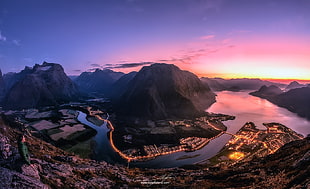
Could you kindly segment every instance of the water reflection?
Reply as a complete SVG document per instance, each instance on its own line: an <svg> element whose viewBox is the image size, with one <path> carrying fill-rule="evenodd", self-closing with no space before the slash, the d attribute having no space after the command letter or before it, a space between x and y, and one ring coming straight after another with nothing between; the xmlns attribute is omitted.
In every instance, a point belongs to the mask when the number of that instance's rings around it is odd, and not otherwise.
<svg viewBox="0 0 310 189"><path fill-rule="evenodd" d="M238 131L246 122L251 121L255 123L259 128L263 129L265 128L261 123L270 122L278 122L283 124L297 132L305 136L310 133L310 122L306 119L300 117L296 114L289 111L284 108L279 107L275 105L264 99L252 96L248 94L251 91L233 92L228 91L225 91L217 93L217 102L212 105L207 111L211 112L222 113L236 116L235 120L224 122L228 127L228 131L234 133Z"/></svg>
<svg viewBox="0 0 310 189"><path fill-rule="evenodd" d="M224 123L228 128L227 132L236 133L246 122L251 121L255 123L260 129L266 129L261 123L268 122L278 122L283 124L301 134L305 136L310 133L310 122L283 108L281 108L263 99L249 95L248 91L242 92L233 92L226 91L217 93L217 102L212 105L207 111L237 116L235 120L225 121ZM177 167L188 164L192 164L206 160L217 154L231 137L230 135L225 134L221 136L211 141L211 142L201 149L193 152L181 152L157 157L156 159L144 162L132 162L131 166L155 168L173 167ZM108 130L106 126L100 127L94 125L86 120L86 114L80 112L78 119L83 123L97 130L98 134L94 138L97 144L95 150L96 160L104 160L110 163L124 163L124 161L111 147L111 145L108 139ZM183 159L179 159L185 156L190 156L193 158Z"/></svg>

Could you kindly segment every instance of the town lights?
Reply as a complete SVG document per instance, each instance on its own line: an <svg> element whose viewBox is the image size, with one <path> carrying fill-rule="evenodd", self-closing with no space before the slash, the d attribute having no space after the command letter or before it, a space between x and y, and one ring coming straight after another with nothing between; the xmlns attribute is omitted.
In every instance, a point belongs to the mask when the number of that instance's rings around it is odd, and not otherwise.
<svg viewBox="0 0 310 189"><path fill-rule="evenodd" d="M243 154L245 153L239 152L234 152L229 155L229 159L234 160L239 160L243 159L245 155Z"/></svg>

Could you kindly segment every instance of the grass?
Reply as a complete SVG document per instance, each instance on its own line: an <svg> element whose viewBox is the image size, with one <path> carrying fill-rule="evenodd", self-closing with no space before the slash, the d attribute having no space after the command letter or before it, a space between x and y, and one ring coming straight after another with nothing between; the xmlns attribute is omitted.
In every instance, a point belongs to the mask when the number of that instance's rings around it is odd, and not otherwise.
<svg viewBox="0 0 310 189"><path fill-rule="evenodd" d="M85 130L84 126L81 124L76 124L78 125L71 126L67 125L63 127L62 127L59 129L63 131L49 136L51 137L51 138L56 141L60 139L61 138L70 140L71 137L69 136L72 135L74 133Z"/></svg>
<svg viewBox="0 0 310 189"><path fill-rule="evenodd" d="M72 148L64 149L68 152L71 152L81 157L82 158L90 158L90 156L92 153L92 141L94 140L90 139L88 140L87 140L83 142L81 142L71 147Z"/></svg>
<svg viewBox="0 0 310 189"><path fill-rule="evenodd" d="M47 135L51 135L63 132L64 131L58 128L55 129L51 129L47 131Z"/></svg>

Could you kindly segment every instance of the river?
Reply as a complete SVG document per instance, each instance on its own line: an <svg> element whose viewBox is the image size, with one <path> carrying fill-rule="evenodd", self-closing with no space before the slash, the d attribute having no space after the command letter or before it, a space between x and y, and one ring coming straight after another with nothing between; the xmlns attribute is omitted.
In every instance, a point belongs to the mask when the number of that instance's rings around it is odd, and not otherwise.
<svg viewBox="0 0 310 189"><path fill-rule="evenodd" d="M296 114L275 105L263 99L249 95L249 91L237 92L224 91L217 93L217 102L212 105L207 111L217 113L221 113L236 116L236 119L224 122L227 127L227 131L231 133L236 133L246 122L251 121L255 123L259 128L264 129L262 123L269 122L278 122L283 124L301 134L305 136L310 133L310 121L300 117ZM230 135L224 134L223 135L211 141L211 142L201 149L193 152L179 152L158 157L153 160L142 162L134 162L130 163L131 166L155 168L177 167L188 164L192 164L200 162L210 158L217 154L231 137ZM94 150L95 152L96 160L103 160L112 163L124 163L120 156L112 149L108 139L108 129L105 124L99 127L87 121L85 114L80 113L78 119L83 123L97 130L97 134L94 138L97 144ZM178 159L185 156L190 157L186 159Z"/></svg>

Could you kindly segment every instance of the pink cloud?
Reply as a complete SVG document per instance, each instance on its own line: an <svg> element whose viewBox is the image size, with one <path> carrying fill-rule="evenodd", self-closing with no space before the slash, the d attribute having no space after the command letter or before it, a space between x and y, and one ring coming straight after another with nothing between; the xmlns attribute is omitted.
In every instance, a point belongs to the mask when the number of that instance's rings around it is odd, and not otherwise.
<svg viewBox="0 0 310 189"><path fill-rule="evenodd" d="M200 37L200 39L207 40L211 39L215 37L215 35L208 35Z"/></svg>

